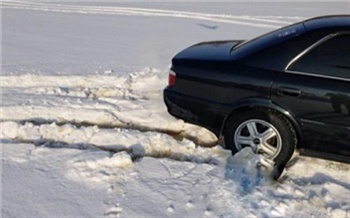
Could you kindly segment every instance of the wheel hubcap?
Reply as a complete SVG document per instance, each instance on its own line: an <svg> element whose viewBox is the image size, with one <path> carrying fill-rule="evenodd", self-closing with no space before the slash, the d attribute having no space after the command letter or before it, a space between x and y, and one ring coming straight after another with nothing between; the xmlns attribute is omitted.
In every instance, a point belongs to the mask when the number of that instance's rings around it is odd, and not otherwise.
<svg viewBox="0 0 350 218"><path fill-rule="evenodd" d="M259 145L261 142L259 138L255 138L253 141L255 145Z"/></svg>
<svg viewBox="0 0 350 218"><path fill-rule="evenodd" d="M282 144L281 136L275 127L271 124L263 120L256 119L252 119L244 122L240 125L235 132L234 136L234 140L237 150L241 150L245 147L251 147L255 153L261 154L265 157L272 160L277 157L281 150Z"/></svg>

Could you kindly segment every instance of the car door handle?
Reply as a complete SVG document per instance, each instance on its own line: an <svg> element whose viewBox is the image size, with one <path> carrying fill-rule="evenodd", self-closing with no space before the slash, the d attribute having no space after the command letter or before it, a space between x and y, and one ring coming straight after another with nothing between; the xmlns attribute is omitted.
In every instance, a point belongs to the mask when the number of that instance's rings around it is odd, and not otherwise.
<svg viewBox="0 0 350 218"><path fill-rule="evenodd" d="M301 95L301 90L287 87L279 87L277 91L277 94L281 96L285 96L300 97Z"/></svg>

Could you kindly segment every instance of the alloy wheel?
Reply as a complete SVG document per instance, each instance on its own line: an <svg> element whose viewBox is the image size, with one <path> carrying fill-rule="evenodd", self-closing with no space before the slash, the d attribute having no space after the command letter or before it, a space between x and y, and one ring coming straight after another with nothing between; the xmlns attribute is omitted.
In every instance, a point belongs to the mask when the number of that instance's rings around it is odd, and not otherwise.
<svg viewBox="0 0 350 218"><path fill-rule="evenodd" d="M263 120L257 119L252 119L246 121L239 125L234 134L234 140L236 148L238 151L243 149L245 147L251 147L255 153L261 154L266 158L272 160L277 157L281 150L282 146L282 142L281 135L273 125Z"/></svg>

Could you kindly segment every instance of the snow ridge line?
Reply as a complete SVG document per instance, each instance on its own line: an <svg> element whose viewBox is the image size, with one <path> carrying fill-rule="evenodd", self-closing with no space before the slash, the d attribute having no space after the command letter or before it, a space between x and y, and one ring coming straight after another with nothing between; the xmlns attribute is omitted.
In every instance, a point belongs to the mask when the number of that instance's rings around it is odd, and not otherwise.
<svg viewBox="0 0 350 218"><path fill-rule="evenodd" d="M154 9L143 8L121 7L92 6L67 5L57 4L38 3L21 1L20 1L3 1L2 8L15 9L35 10L55 12L68 13L98 14L115 15L143 16L166 17L172 17L194 19L212 21L222 23L227 23L250 26L265 28L276 28L304 19L301 17L295 17L271 16L267 17L261 16L236 16L224 14L212 14L191 12L170 10Z"/></svg>
<svg viewBox="0 0 350 218"><path fill-rule="evenodd" d="M0 122L1 136L1 143L7 144L18 143L32 144L37 147L58 148L63 148L83 150L94 150L110 152L112 157L116 153L125 152L129 154L133 161L137 160L144 157L165 158L181 161L186 161L200 163L215 164L216 162L212 155L202 155L209 150L218 148L205 148L198 146L189 140L184 140L178 141L179 139L166 133L155 131L149 131L146 133L137 129L127 128L118 128L102 129L95 126L84 126L78 127L70 123L59 125L50 122L38 124L32 122L18 123L11 121ZM114 138L125 142L110 140L108 144L101 138L104 137L108 138L112 135L118 135Z"/></svg>
<svg viewBox="0 0 350 218"><path fill-rule="evenodd" d="M41 147L57 149L59 148L74 149L80 150L101 151L109 152L111 157L115 154L120 153L126 152L130 156L132 161L136 162L145 157L149 157L156 158L160 159L165 158L177 161L196 163L215 165L217 165L217 161L212 157L204 158L191 154L183 154L179 155L174 152L165 151L163 152L153 152L140 154L139 147L132 147L116 148L105 146L101 146L93 144L85 143L74 143L72 144L64 142L47 139L30 140L20 139L13 140L9 140L4 143L15 143L32 144L36 147Z"/></svg>
<svg viewBox="0 0 350 218"><path fill-rule="evenodd" d="M184 139L188 140L192 142L197 146L208 147L213 147L218 144L218 141L208 141L208 142L201 140L194 135L184 129L176 131L177 130L159 128L147 126L139 125L133 123L125 122L120 121L120 123L94 123L86 121L82 122L63 120L57 121L59 120L31 119L25 120L19 120L15 121L11 120L4 120L0 121L0 127L2 127L1 123L14 122L21 126L28 125L32 127L40 127L43 125L56 125L59 127L63 127L67 125L76 129L89 127L93 128L97 128L99 130L116 130L121 131L125 130L130 131L137 131L141 133L148 133L146 132L154 133L158 133L166 135L171 137L175 140L180 141ZM65 141L61 143L66 143ZM17 139L17 137L14 138Z"/></svg>

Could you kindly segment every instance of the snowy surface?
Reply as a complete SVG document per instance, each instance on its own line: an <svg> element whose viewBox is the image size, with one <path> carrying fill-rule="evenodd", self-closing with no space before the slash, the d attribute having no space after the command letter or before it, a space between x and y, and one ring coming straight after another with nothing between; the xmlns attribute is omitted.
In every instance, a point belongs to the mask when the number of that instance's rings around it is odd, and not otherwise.
<svg viewBox="0 0 350 218"><path fill-rule="evenodd" d="M263 171L256 168L259 157L246 149L232 157L229 151L222 148L213 134L206 130L183 122L168 115L162 99L162 90L166 85L170 60L175 53L192 44L202 41L232 39L249 39L287 24L315 16L330 14L349 14L349 3L345 1L334 3L267 3L262 2L246 3L239 2L229 3L139 2L135 3L115 2L63 1L59 3L45 3L21 1L2 1L2 55L1 92L1 146L2 158L1 209L2 217L321 217L350 218L350 165L304 157L296 157L287 168L286 173L279 182L271 181L268 170Z"/></svg>

